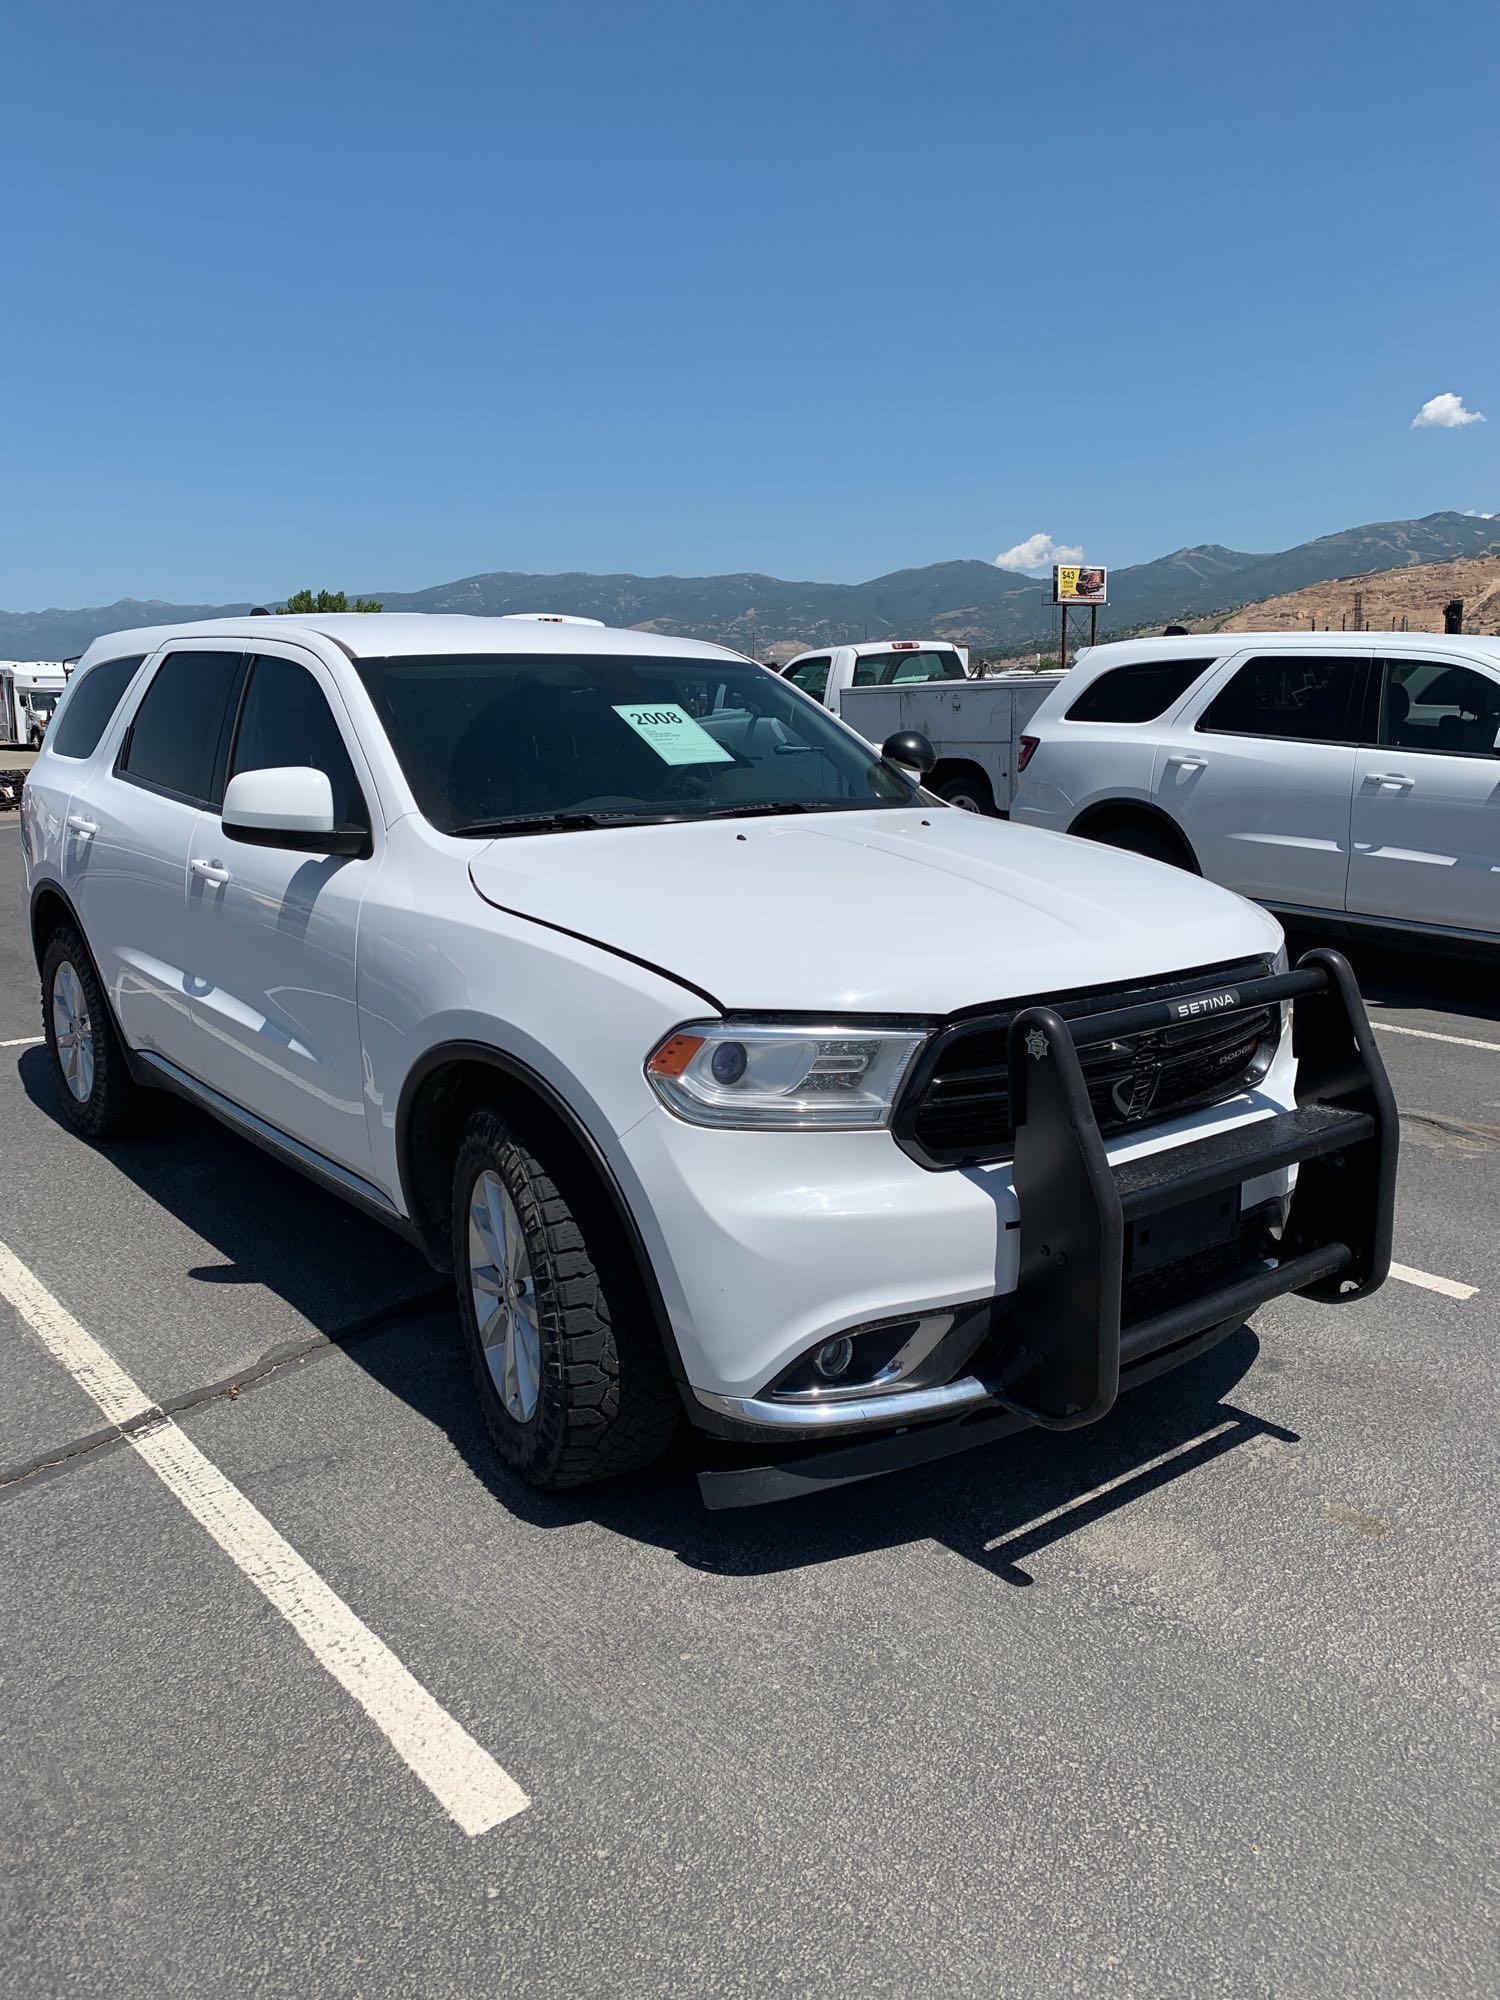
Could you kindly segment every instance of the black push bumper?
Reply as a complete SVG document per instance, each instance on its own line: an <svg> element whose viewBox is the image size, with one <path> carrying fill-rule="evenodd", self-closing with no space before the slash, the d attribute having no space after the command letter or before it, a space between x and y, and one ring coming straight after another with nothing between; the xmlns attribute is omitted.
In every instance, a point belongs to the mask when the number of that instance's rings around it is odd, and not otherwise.
<svg viewBox="0 0 1500 2000"><path fill-rule="evenodd" d="M1203 1003L1247 1007L1292 1000L1297 1079L1295 1109L1111 1168L1068 1024L1048 1006L1027 1007L1011 1023L1009 1065L1016 1136L1013 1175L1020 1215L1019 1275L982 1375L989 1406L964 1420L927 1423L757 1465L701 1472L703 1500L712 1509L762 1504L935 1459L1029 1426L1066 1430L1097 1421L1123 1389L1191 1358L1271 1298L1291 1292L1325 1303L1345 1303L1377 1289L1389 1271L1398 1144L1397 1109L1352 971L1341 954L1315 949L1291 971L1239 983L1230 998L1212 993L1147 1003L1087 1018L1090 1040L1170 1027ZM1130 1266L1150 1263L1149 1234L1191 1241L1194 1209L1237 1194L1251 1180L1296 1165L1299 1174L1283 1227L1238 1268L1216 1271L1203 1289L1153 1312L1131 1311Z"/></svg>

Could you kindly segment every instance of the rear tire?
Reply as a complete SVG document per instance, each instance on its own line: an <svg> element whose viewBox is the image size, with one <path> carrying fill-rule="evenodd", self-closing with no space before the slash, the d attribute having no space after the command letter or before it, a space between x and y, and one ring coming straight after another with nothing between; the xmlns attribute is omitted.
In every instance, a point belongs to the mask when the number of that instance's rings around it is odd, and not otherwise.
<svg viewBox="0 0 1500 2000"><path fill-rule="evenodd" d="M1140 855L1189 872L1198 872L1186 854L1182 844L1167 831L1147 821L1133 819L1105 824L1087 836L1097 842Z"/></svg>
<svg viewBox="0 0 1500 2000"><path fill-rule="evenodd" d="M985 816L998 816L991 786L982 773L976 772L971 774L959 773L945 778L930 787L937 795L956 808Z"/></svg>
<svg viewBox="0 0 1500 2000"><path fill-rule="evenodd" d="M72 1128L85 1138L98 1141L122 1138L148 1120L150 1095L132 1077L90 954L81 937L71 926L62 925L50 937L42 959L42 1006L44 1034L61 1094L63 1110Z"/></svg>
<svg viewBox="0 0 1500 2000"><path fill-rule="evenodd" d="M677 1429L681 1408L634 1261L601 1191L567 1145L545 1123L486 1107L470 1115L459 1147L453 1178L452 1244L461 1326L487 1428L502 1460L535 1487L557 1490L638 1470L663 1454Z"/></svg>

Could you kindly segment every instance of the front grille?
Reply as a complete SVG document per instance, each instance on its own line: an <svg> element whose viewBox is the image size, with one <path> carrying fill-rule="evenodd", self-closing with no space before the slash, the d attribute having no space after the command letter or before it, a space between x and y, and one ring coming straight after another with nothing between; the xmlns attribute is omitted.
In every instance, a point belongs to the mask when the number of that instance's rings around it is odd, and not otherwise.
<svg viewBox="0 0 1500 2000"><path fill-rule="evenodd" d="M1070 1023L1089 1097L1101 1131L1110 1135L1232 1097L1265 1068L1280 1032L1279 1005L1251 1006L1103 1041L1088 1039L1087 1016L1261 977L1271 968L1261 961L1214 967L1145 985L1097 989L1087 995L1038 996ZM914 1078L918 1095L898 1109L896 1127L927 1165L948 1166L1007 1159L1014 1146L1007 1057L1010 1020L1030 999L955 1025L928 1076Z"/></svg>
<svg viewBox="0 0 1500 2000"><path fill-rule="evenodd" d="M1203 1250L1147 1272L1125 1277L1122 1287L1121 1322L1122 1330L1227 1286L1249 1268L1255 1268L1248 1232L1239 1232L1230 1242Z"/></svg>

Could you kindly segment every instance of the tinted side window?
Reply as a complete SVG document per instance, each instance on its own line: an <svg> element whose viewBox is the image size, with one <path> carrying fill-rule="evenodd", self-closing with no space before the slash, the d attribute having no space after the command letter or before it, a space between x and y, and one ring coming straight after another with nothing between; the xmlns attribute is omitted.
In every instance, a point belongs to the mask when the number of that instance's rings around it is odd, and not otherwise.
<svg viewBox="0 0 1500 2000"><path fill-rule="evenodd" d="M67 689L60 718L54 723L50 736L50 747L56 754L81 759L92 755L144 655L133 655L96 663Z"/></svg>
<svg viewBox="0 0 1500 2000"><path fill-rule="evenodd" d="M788 676L793 684L820 701L825 694L831 663L831 656L824 656L804 662Z"/></svg>
<svg viewBox="0 0 1500 2000"><path fill-rule="evenodd" d="M1352 739L1350 716L1352 694L1361 677L1363 662L1354 659L1296 655L1273 655L1247 661L1212 701L1197 724L1198 729L1288 740L1346 743Z"/></svg>
<svg viewBox="0 0 1500 2000"><path fill-rule="evenodd" d="M295 662L264 655L252 663L230 766L231 777L241 772L289 766L309 767L325 772L330 781L336 827L369 829L367 809L345 743L323 694L311 674Z"/></svg>
<svg viewBox="0 0 1500 2000"><path fill-rule="evenodd" d="M1066 720L1129 723L1158 719L1212 663L1211 656L1198 658L1132 663L1105 672L1090 684L1064 714Z"/></svg>
<svg viewBox="0 0 1500 2000"><path fill-rule="evenodd" d="M1381 745L1434 752L1493 756L1500 723L1500 684L1473 670L1441 662L1403 660L1385 662L1380 732Z"/></svg>
<svg viewBox="0 0 1500 2000"><path fill-rule="evenodd" d="M169 654L157 668L132 721L117 769L132 780L193 803L212 804L221 728L240 663L240 654L192 651Z"/></svg>

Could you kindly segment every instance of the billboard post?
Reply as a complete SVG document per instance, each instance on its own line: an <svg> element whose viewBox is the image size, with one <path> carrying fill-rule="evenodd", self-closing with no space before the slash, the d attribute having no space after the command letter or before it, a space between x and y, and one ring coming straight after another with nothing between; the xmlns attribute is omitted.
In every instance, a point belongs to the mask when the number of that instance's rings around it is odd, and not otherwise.
<svg viewBox="0 0 1500 2000"><path fill-rule="evenodd" d="M1053 603L1062 611L1061 630L1060 665L1065 672L1067 665L1068 612L1072 606L1086 604L1090 610L1090 645L1097 640L1097 615L1099 605L1107 602L1107 568L1072 564L1055 564L1053 568Z"/></svg>

